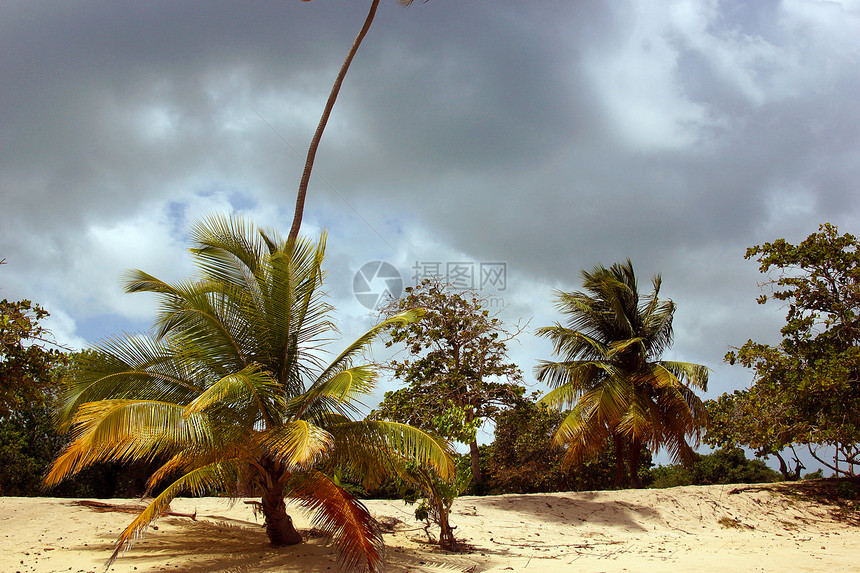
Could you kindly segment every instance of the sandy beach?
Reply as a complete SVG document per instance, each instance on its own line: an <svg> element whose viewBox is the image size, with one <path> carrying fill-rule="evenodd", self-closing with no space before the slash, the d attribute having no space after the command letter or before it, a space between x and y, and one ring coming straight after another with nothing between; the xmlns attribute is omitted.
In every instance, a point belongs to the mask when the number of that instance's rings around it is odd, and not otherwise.
<svg viewBox="0 0 860 573"><path fill-rule="evenodd" d="M836 505L815 502L792 493L786 486L726 486L685 486L671 489L465 497L456 500L452 522L457 528L458 538L471 546L467 553L446 553L429 544L420 523L413 520L412 508L401 501L371 500L365 502L375 516L394 526L385 534L387 571L535 572L580 571L860 571L860 533L856 512L845 514ZM171 505L172 512L196 514L196 520L179 516L163 516L134 547L111 566L110 571L125 572L185 571L190 572L298 572L337 571L335 548L311 531L309 523L297 508L292 511L296 524L310 534L307 544L285 548L269 547L261 522L248 504L215 498L176 499ZM101 572L118 533L133 519L133 513L87 506L70 499L0 497L0 572ZM120 506L139 505L139 501L119 499L97 501Z"/></svg>

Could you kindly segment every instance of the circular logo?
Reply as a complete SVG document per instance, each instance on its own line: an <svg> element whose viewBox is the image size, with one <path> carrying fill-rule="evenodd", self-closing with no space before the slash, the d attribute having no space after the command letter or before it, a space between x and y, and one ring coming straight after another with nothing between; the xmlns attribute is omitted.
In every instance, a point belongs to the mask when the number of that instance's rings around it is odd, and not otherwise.
<svg viewBox="0 0 860 573"><path fill-rule="evenodd" d="M354 276L353 285L353 291L356 298L363 306L371 310L377 310L383 306L389 298L394 299L399 298L403 291L403 279L397 268L385 261L370 261L361 266Z"/></svg>

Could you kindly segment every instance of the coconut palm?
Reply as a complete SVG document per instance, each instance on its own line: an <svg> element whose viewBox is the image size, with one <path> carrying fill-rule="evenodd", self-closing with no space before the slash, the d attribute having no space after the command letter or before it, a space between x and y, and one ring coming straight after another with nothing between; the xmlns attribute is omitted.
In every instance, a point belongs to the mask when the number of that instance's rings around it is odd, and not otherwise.
<svg viewBox="0 0 860 573"><path fill-rule="evenodd" d="M260 496L269 539L273 545L290 545L303 541L286 511L285 496L312 511L316 525L333 534L345 566L376 570L382 562L382 539L374 521L364 506L340 486L332 476L352 475L373 482L406 459L419 462L448 477L454 471L443 445L426 434L407 425L388 422L355 420L360 398L374 388L375 368L352 363L378 332L390 324L417 320L423 311L402 313L372 328L326 365L322 348L335 328L329 317L332 308L321 293L325 239L289 241L238 218L213 217L199 223L191 232L195 247L191 251L200 272L196 278L171 285L141 271L130 272L126 291L156 293L160 302L152 336L123 336L106 342L77 359L68 377L60 422L71 431L71 443L54 462L45 481L51 486L95 463L105 461L158 461L158 467L147 483L148 492L158 494L120 536L112 560L135 540L177 494L216 492Z"/></svg>
<svg viewBox="0 0 860 573"><path fill-rule="evenodd" d="M631 487L642 487L638 475L639 460L643 445L652 451L665 447L676 462L691 463L693 451L687 440L688 436L698 443L707 424L707 415L702 402L694 393L694 387L706 391L708 368L697 364L660 360L662 354L672 343L672 320L676 306L671 300L658 300L661 281L659 274L652 280L653 292L641 301L632 264L629 259L624 263L582 272L585 292L558 292L556 307L566 318L566 322L539 329L538 334L551 340L560 362L542 361L536 368L536 377L553 388L541 401L559 409L572 408L556 432L554 442L567 448L565 459L567 466L584 461L613 443L616 455L616 486L624 480L626 461Z"/></svg>

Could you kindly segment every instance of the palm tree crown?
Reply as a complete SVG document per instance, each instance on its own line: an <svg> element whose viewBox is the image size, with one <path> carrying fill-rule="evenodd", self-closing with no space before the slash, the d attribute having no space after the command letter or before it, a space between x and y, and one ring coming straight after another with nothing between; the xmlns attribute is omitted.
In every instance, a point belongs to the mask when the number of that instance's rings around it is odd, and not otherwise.
<svg viewBox="0 0 860 573"><path fill-rule="evenodd" d="M198 224L191 233L195 246L191 251L199 270L199 277L171 285L141 271L130 272L126 291L155 293L161 301L152 336L123 336L106 342L78 358L66 380L66 390L60 422L71 431L72 442L55 461L45 481L50 486L100 461L157 461L160 465L148 482L149 491L160 492L120 536L112 560L147 528L178 493L226 492L234 496L254 494L261 496L269 540L277 546L302 542L286 511L284 497L292 498L314 513L317 525L333 534L345 566L377 570L382 560L382 538L367 509L329 476L339 473L374 481L408 458L433 468L444 477L453 472L445 447L427 434L400 423L354 420L359 399L374 388L375 368L352 363L380 330L392 323L416 321L423 311L406 311L372 328L327 365L322 350L334 327L329 317L332 308L322 294L325 236L316 243L307 240L285 241L272 231L260 230L240 218L212 217Z"/></svg>
<svg viewBox="0 0 860 573"><path fill-rule="evenodd" d="M703 365L661 360L661 355L672 343L672 320L676 305L670 300L660 301L658 297L661 281L659 275L652 280L653 292L641 300L632 264L628 258L625 264L616 264L609 268L598 266L582 273L585 292L558 292L556 306L567 321L539 329L538 334L551 340L560 362L542 361L536 368L536 377L554 388L541 401L555 407L572 409L556 432L555 442L567 447L566 464L580 463L605 448L610 438L614 443L617 459L616 485L623 479L625 456L633 487L640 486L637 474L640 452L643 445L654 451L665 446L676 461L690 462L693 452L687 441L688 435L698 441L707 423L705 408L691 387L706 390L708 371Z"/></svg>

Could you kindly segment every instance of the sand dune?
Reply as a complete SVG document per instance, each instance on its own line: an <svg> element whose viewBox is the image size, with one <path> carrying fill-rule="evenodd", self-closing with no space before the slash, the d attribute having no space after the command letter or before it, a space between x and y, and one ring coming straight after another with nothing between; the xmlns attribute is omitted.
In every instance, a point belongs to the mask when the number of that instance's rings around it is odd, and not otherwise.
<svg viewBox="0 0 860 573"><path fill-rule="evenodd" d="M392 532L386 533L387 571L525 571L529 572L586 571L860 571L860 531L855 514L831 503L819 503L793 493L790 485L766 487L746 486L679 487L670 489L467 497L457 499L453 519L459 538L471 546L469 553L447 554L428 544L423 530L412 516L412 508L399 501L370 500L366 503L374 515L396 523ZM268 546L261 524L249 505L214 498L176 499L170 508L176 513L197 513L197 521L182 517L162 517L144 538L110 568L118 572L310 572L337 571L335 550L322 538L313 536L303 545L278 549ZM100 572L116 537L134 515L118 511L100 511L68 499L0 497L0 572ZM307 520L295 509L295 521L300 528L310 529ZM137 504L135 500L99 500L118 505Z"/></svg>

